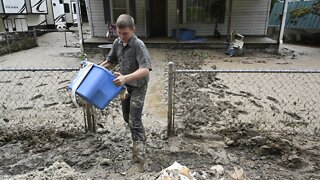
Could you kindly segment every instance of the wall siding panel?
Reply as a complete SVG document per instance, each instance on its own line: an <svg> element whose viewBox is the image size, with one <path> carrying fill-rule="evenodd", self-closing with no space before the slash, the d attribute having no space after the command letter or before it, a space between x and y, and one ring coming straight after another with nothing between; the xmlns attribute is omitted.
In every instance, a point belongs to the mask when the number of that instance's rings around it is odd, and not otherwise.
<svg viewBox="0 0 320 180"><path fill-rule="evenodd" d="M233 6L232 19L231 30L235 30L239 33L246 35L251 35L264 36L266 31L266 25L269 13L268 12L270 0L233 0ZM96 37L104 37L106 33L107 26L104 21L104 13L103 0L95 0L94 2L90 0L90 5L92 25L92 35ZM136 0L136 34L139 36L146 36L145 27L145 0ZM197 31L197 36L209 36L213 35L214 29L214 24L180 24L180 28L187 28L192 29ZM171 36L172 29L176 29L176 8L177 4L176 0L168 0L168 15L167 19L168 29L168 36ZM227 31L228 10L226 10L225 19L224 23L218 25L218 30L222 35L226 35ZM229 0L227 0L227 4L226 6L228 9Z"/></svg>
<svg viewBox="0 0 320 180"><path fill-rule="evenodd" d="M270 0L233 0L233 2L231 30L235 30L239 33L246 35L256 35L261 36L265 35L268 12ZM187 28L192 29L197 31L196 36L208 36L213 35L214 29L214 24L180 24L180 28ZM177 27L176 26L176 1L169 1L168 4L169 11L168 14L168 32ZM227 33L228 9L226 11L224 24L218 24L218 30L222 35L226 35ZM228 8L229 0L227 0L227 4L226 7ZM167 36L171 36L170 32Z"/></svg>
<svg viewBox="0 0 320 180"><path fill-rule="evenodd" d="M95 1L90 1L91 18L92 22L92 36L95 37L105 37L105 35L107 31L107 25L105 24L104 13L103 0L93 0ZM137 22L136 25L136 30L137 28L136 34L139 36L145 36L144 23L145 22L144 17L145 0L136 0L136 17L135 21Z"/></svg>

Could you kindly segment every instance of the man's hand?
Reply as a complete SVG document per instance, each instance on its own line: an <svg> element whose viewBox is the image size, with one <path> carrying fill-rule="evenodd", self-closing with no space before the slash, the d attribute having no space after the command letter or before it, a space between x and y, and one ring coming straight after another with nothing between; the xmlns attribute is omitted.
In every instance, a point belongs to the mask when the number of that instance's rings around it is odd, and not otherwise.
<svg viewBox="0 0 320 180"><path fill-rule="evenodd" d="M123 91L120 91L119 95L121 101L122 99L122 101L128 98L129 96L129 94L126 88L122 90Z"/></svg>
<svg viewBox="0 0 320 180"><path fill-rule="evenodd" d="M117 77L117 78L113 80L113 83L117 86L119 86L124 85L127 81L126 82L126 77L121 74L122 73L115 72L115 74Z"/></svg>

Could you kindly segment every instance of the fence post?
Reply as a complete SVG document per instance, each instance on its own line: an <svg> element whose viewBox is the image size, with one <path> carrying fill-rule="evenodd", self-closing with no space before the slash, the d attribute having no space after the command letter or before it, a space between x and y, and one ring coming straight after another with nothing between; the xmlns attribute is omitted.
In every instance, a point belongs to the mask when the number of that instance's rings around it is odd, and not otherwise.
<svg viewBox="0 0 320 180"><path fill-rule="evenodd" d="M33 27L33 31L35 39L37 37L36 33L36 29L37 28Z"/></svg>
<svg viewBox="0 0 320 180"><path fill-rule="evenodd" d="M65 47L68 47L67 40L66 30L65 32L64 30L65 43Z"/></svg>
<svg viewBox="0 0 320 180"><path fill-rule="evenodd" d="M174 135L173 122L173 82L174 68L174 64L173 62L169 62L168 65L168 120L167 131L167 135L168 137L172 137Z"/></svg>

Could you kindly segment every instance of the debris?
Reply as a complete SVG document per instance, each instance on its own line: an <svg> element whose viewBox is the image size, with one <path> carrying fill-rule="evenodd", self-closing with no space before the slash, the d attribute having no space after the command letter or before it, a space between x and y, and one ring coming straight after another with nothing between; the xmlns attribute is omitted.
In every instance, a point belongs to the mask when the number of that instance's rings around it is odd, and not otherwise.
<svg viewBox="0 0 320 180"><path fill-rule="evenodd" d="M22 175L18 175L11 178L9 179L17 179L15 180L24 179L29 179L31 176L32 178L33 179L78 179L77 177L81 176L79 175L81 174L77 172L66 163L62 161L61 162L57 161L50 166L50 167L38 170L33 171L29 173Z"/></svg>
<svg viewBox="0 0 320 180"><path fill-rule="evenodd" d="M226 145L230 146L234 144L234 140L231 139L227 137L226 136L225 141Z"/></svg>
<svg viewBox="0 0 320 180"><path fill-rule="evenodd" d="M192 174L189 169L185 166L183 166L177 162L174 162L172 165L161 171L160 176L158 176L157 180L170 180L174 179L185 180L195 180L195 179L192 175Z"/></svg>
<svg viewBox="0 0 320 180"><path fill-rule="evenodd" d="M231 174L230 175L231 180L249 180L249 178L245 175L243 170L242 168L238 169L237 167L234 167L234 170L235 172Z"/></svg>
<svg viewBox="0 0 320 180"><path fill-rule="evenodd" d="M211 167L210 170L210 174L211 172L214 176L215 174L215 177L220 178L218 177L224 174L224 168L220 165L215 165Z"/></svg>
<svg viewBox="0 0 320 180"><path fill-rule="evenodd" d="M45 108L57 105L60 104L58 102L54 102L52 103L44 104L44 106Z"/></svg>
<svg viewBox="0 0 320 180"><path fill-rule="evenodd" d="M112 163L112 159L105 158L107 159L103 159L100 163L100 165L107 166L111 165Z"/></svg>
<svg viewBox="0 0 320 180"><path fill-rule="evenodd" d="M43 94L39 94L34 96L29 100L34 100L40 98L44 96Z"/></svg>
<svg viewBox="0 0 320 180"><path fill-rule="evenodd" d="M298 168L302 166L303 162L303 160L297 155L291 155L288 157L288 161L290 162L289 166L293 168Z"/></svg>

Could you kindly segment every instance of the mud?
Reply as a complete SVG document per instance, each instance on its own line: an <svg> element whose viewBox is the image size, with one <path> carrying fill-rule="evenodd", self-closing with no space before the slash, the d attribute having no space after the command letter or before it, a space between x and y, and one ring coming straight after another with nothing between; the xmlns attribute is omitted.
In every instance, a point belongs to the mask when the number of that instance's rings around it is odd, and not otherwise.
<svg viewBox="0 0 320 180"><path fill-rule="evenodd" d="M285 134L257 129L257 124L238 120L251 117L253 112L266 107L278 112L284 113L300 122L299 118L304 118L305 114L287 110L281 105L280 99L272 94L265 94L262 98L257 93L246 90L236 91L231 85L226 83L225 77L215 74L195 75L180 75L176 77L176 115L175 119L176 137L167 140L166 131L167 61L174 61L176 68L187 69L201 69L222 68L229 64L238 68L239 64L252 67L263 65L282 66L276 63L290 62L291 50L287 56L278 56L263 54L256 55L252 54L245 57L232 59L224 56L223 52L198 50L187 51L183 50L166 50L150 49L154 65L143 117L147 134L147 154L144 174L128 171L132 167L131 158L131 143L130 132L123 123L119 101L115 100L104 110L98 112L98 133L86 133L83 129L83 120L65 122L65 119L41 119L41 124L34 121L19 121L20 125L10 126L12 119L0 119L0 179L34 179L38 178L57 179L155 179L159 176L159 172L176 161L200 175L207 174L206 178L200 176L196 179L215 179L216 175L209 169L215 165L221 165L226 171L219 176L227 178L235 166L242 168L249 179L320 179L320 146L319 139L315 136L307 136L292 134ZM76 113L69 99L58 96L59 101L66 105L64 111ZM29 95L32 101L42 101L47 95L40 93ZM41 103L43 108L52 108L56 106L57 101L46 101ZM63 87L68 81L63 79L58 81L57 91L66 93ZM74 48L59 55L68 58L75 58L68 53L76 53ZM99 62L101 56L91 55L93 61ZM47 41L41 40L45 47L51 46ZM33 106L22 106L20 110L27 110ZM255 107L251 111L245 108L246 106ZM76 59L70 59L75 64L80 62ZM65 123L50 123L61 121ZM14 62L9 62L9 67Z"/></svg>

